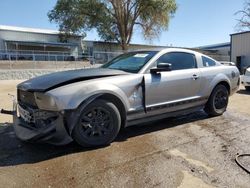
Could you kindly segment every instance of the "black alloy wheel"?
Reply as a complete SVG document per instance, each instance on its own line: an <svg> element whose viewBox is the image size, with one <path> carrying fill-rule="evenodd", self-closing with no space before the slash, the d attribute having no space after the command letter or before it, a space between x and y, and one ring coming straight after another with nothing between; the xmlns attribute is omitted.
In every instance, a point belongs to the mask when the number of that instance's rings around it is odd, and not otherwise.
<svg viewBox="0 0 250 188"><path fill-rule="evenodd" d="M228 92L225 90L219 90L216 94L215 96L214 103L216 109L218 110L222 109L227 106L228 102Z"/></svg>
<svg viewBox="0 0 250 188"><path fill-rule="evenodd" d="M100 137L105 135L112 131L113 127L113 121L110 112L105 109L106 108L97 107L93 107L93 108L87 111L86 113L82 114L80 122L82 127L82 135L88 139L95 139L95 137Z"/></svg>
<svg viewBox="0 0 250 188"><path fill-rule="evenodd" d="M85 147L100 146L110 144L115 138L119 132L121 125L121 119L119 111L114 104L104 100L96 100L90 104L85 108L81 114L77 124L74 129L72 135L73 139L79 144Z"/></svg>
<svg viewBox="0 0 250 188"><path fill-rule="evenodd" d="M217 85L212 92L206 105L204 109L207 114L211 116L217 116L221 115L226 111L228 104L229 96L229 92L227 88L223 85Z"/></svg>

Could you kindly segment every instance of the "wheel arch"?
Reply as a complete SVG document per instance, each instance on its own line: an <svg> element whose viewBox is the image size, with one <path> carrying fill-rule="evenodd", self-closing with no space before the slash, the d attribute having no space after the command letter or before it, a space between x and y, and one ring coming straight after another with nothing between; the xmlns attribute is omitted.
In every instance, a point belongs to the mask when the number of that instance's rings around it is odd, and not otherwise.
<svg viewBox="0 0 250 188"><path fill-rule="evenodd" d="M99 93L101 94L96 94L82 101L78 108L71 110L66 111L64 117L65 117L66 125L66 129L69 135L71 135L73 130L77 123L81 113L89 104L98 99L106 100L113 103L117 108L121 116L121 126L122 128L125 127L127 118L127 110L126 106L120 97L110 93Z"/></svg>
<svg viewBox="0 0 250 188"><path fill-rule="evenodd" d="M229 93L230 96L231 92L231 88L230 84L226 81L219 81L221 82L217 83L213 89L214 91L215 87L219 86L217 85L222 85L226 87Z"/></svg>
<svg viewBox="0 0 250 188"><path fill-rule="evenodd" d="M227 89L229 93L230 96L231 94L231 89L230 78L228 78L228 76L222 73L221 73L217 75L211 80L211 81L209 85L209 90L207 91L209 95L208 96L210 97L212 93L216 87L216 86L220 85L220 84L225 86Z"/></svg>
<svg viewBox="0 0 250 188"><path fill-rule="evenodd" d="M116 106L119 111L121 118L121 127L124 128L126 124L127 116L127 111L124 104L121 99L114 95L109 93L105 93L105 94L100 95L95 99L100 99L105 100L111 102Z"/></svg>

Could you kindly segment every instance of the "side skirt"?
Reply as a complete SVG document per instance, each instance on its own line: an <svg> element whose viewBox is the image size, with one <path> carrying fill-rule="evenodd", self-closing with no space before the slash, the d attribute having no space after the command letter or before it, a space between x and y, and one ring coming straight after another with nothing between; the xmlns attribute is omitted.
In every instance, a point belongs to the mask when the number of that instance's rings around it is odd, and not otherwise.
<svg viewBox="0 0 250 188"><path fill-rule="evenodd" d="M134 126L132 125L140 124L148 122L151 122L166 118L170 117L174 117L182 115L186 115L191 113L196 112L203 109L204 107L204 105L200 105L202 106L198 106L190 108L183 110L171 112L166 113L152 116L148 116L146 113L145 116L143 118L127 121L127 123L125 127Z"/></svg>

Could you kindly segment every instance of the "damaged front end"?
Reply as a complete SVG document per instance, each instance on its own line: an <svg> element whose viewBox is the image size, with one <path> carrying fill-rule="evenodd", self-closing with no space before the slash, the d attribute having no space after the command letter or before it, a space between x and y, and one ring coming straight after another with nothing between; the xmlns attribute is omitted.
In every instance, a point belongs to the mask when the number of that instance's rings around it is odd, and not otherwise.
<svg viewBox="0 0 250 188"><path fill-rule="evenodd" d="M34 92L25 91L18 89L18 93L17 102L14 106L13 114L14 120L13 118L15 132L18 138L24 141L33 142L39 142L37 143L44 142L59 145L63 145L71 142L72 140L68 134L65 128L65 122L63 113L61 112L49 110L41 109L39 105L39 100L44 100L43 96L47 95L38 94ZM47 109L50 109L49 105Z"/></svg>

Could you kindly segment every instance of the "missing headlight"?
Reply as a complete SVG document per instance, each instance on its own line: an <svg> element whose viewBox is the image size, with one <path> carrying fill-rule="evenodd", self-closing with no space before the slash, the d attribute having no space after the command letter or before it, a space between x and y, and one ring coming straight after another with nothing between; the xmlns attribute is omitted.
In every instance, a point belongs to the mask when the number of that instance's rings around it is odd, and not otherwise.
<svg viewBox="0 0 250 188"><path fill-rule="evenodd" d="M39 108L40 109L52 111L57 111L57 106L55 101L53 97L49 95L42 93L35 93L35 99L37 104Z"/></svg>

